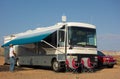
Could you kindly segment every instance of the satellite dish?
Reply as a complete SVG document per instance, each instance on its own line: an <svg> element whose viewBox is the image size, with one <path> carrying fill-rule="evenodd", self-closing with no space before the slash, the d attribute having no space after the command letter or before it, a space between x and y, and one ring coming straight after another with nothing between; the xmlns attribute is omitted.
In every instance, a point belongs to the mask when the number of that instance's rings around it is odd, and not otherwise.
<svg viewBox="0 0 120 79"><path fill-rule="evenodd" d="M66 22L67 19L66 16L62 16L62 22Z"/></svg>

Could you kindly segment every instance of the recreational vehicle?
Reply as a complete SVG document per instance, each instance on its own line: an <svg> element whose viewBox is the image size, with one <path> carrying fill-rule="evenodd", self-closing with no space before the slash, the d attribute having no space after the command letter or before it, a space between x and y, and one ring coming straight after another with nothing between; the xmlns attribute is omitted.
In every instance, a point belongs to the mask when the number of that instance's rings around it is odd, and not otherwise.
<svg viewBox="0 0 120 79"><path fill-rule="evenodd" d="M12 44L14 45L15 52L17 55L17 59L16 63L18 66L23 65L29 65L46 66L50 66L52 67L54 71L60 71L61 69L65 69L65 61L68 56L71 56L77 59L76 62L80 63L82 57L88 57L92 60L91 61L97 64L97 54L96 35L96 28L94 25L86 23L72 22L60 22L62 23L58 23L52 26L46 27L41 27L34 30L30 30L25 32L11 35L7 36L4 37L4 43L2 46L5 50L5 63L9 63L8 55L9 51L9 45Z"/></svg>

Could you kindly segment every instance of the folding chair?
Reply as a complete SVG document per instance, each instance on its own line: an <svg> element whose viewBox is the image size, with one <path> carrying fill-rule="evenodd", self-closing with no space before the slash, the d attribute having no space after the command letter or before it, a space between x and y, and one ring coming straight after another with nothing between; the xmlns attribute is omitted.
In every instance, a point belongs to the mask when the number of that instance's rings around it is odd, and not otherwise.
<svg viewBox="0 0 120 79"><path fill-rule="evenodd" d="M79 71L78 70L79 65L78 67L77 64L75 60L77 58L67 58L66 61L67 70L70 71L75 72Z"/></svg>
<svg viewBox="0 0 120 79"><path fill-rule="evenodd" d="M94 65L90 60L90 58L81 58L82 70L82 72L94 72Z"/></svg>

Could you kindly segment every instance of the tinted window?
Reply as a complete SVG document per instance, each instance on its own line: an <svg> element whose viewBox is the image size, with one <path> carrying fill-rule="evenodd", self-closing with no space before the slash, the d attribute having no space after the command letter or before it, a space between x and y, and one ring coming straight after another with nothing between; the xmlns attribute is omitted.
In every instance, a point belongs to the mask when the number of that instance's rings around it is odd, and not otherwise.
<svg viewBox="0 0 120 79"><path fill-rule="evenodd" d="M97 52L99 56L105 56L102 52L98 51Z"/></svg>

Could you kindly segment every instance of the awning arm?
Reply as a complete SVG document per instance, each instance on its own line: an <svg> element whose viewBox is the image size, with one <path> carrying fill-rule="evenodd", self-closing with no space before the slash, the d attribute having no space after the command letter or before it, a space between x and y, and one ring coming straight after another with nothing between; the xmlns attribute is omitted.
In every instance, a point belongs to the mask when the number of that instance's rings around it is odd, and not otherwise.
<svg viewBox="0 0 120 79"><path fill-rule="evenodd" d="M43 42L50 46L58 51L62 53L65 53L61 51L54 46L44 40L41 40L41 42Z"/></svg>

